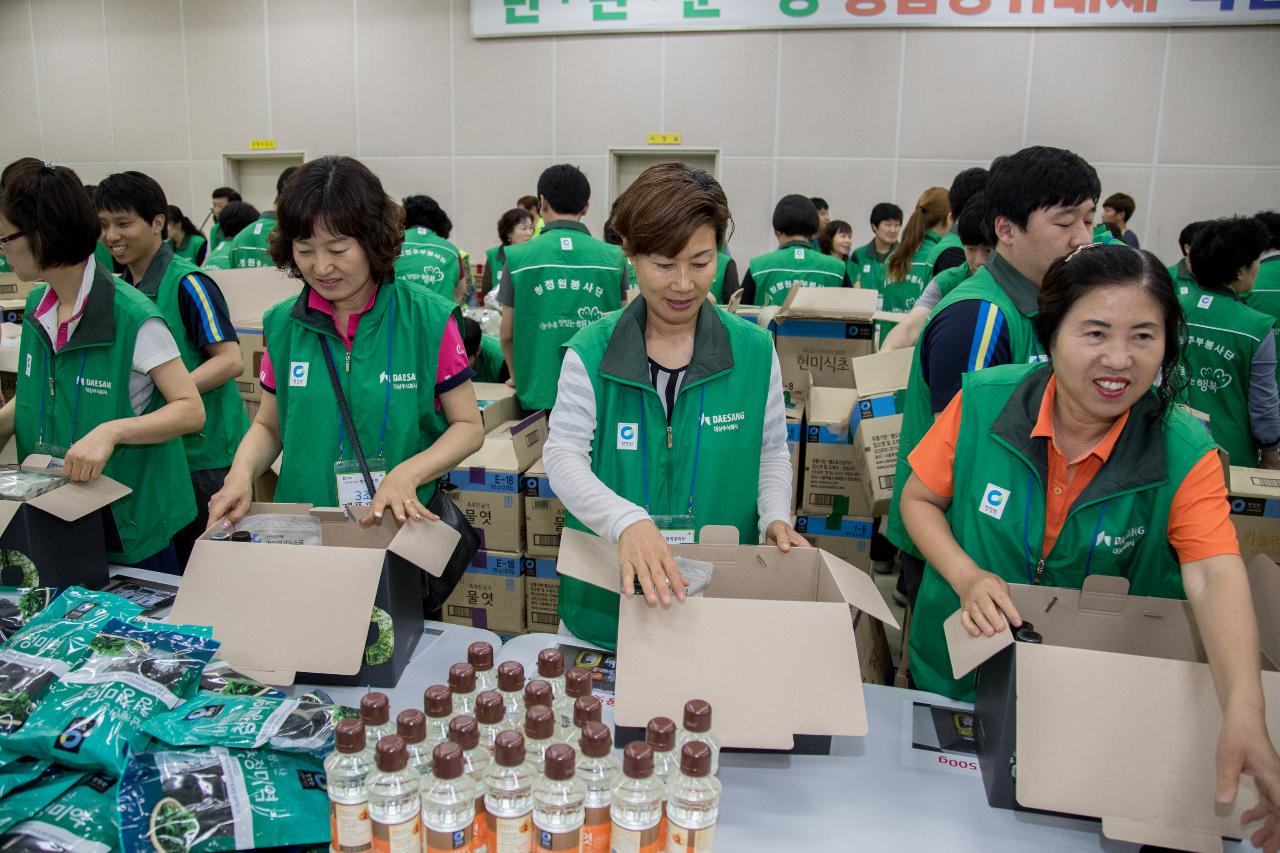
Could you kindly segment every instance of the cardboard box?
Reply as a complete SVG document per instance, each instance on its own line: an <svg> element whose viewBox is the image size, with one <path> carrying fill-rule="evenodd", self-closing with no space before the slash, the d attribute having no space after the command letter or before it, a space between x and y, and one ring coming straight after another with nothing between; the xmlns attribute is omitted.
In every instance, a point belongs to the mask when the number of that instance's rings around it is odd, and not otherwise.
<svg viewBox="0 0 1280 853"><path fill-rule="evenodd" d="M13 297L0 299L0 322L17 324L21 324L25 312L26 298Z"/></svg>
<svg viewBox="0 0 1280 853"><path fill-rule="evenodd" d="M894 663L883 624L877 620L861 612L855 616L854 635L858 650L859 669L864 684L892 685L894 675Z"/></svg>
<svg viewBox="0 0 1280 853"><path fill-rule="evenodd" d="M870 516L879 517L888 513L894 492L896 467L903 415L892 415L863 420L858 427L854 436L854 451L864 498Z"/></svg>
<svg viewBox="0 0 1280 853"><path fill-rule="evenodd" d="M1280 471L1229 466L1229 503L1232 522L1236 530L1243 559L1247 562L1260 553L1280 563Z"/></svg>
<svg viewBox="0 0 1280 853"><path fill-rule="evenodd" d="M263 267L250 269L214 270L209 272L226 299L228 310L239 339L244 368L236 383L243 399L254 401L260 400L262 391L258 380L262 356L265 351L262 320L267 309L282 301L299 294L303 283L274 268Z"/></svg>
<svg viewBox="0 0 1280 853"><path fill-rule="evenodd" d="M526 619L528 630L534 632L557 633L560 621L558 614L558 597L560 581L556 559L525 556L522 561L526 596Z"/></svg>
<svg viewBox="0 0 1280 853"><path fill-rule="evenodd" d="M521 412L515 393L515 389L503 383L473 383L477 401L482 417L482 421L486 434L505 422L519 419Z"/></svg>
<svg viewBox="0 0 1280 853"><path fill-rule="evenodd" d="M237 388L243 400L247 402L260 402L262 393L260 379L261 363L266 350L261 319L232 320L236 331L242 356L243 367L241 375L236 379Z"/></svg>
<svg viewBox="0 0 1280 853"><path fill-rule="evenodd" d="M851 418L851 427L864 495L870 508L868 515L879 516L887 514L893 494L898 448L905 398L913 357L913 349L904 349L853 359L852 366L859 398Z"/></svg>
<svg viewBox="0 0 1280 853"><path fill-rule="evenodd" d="M862 485L860 469L849 433L851 415L859 397L855 390L816 387L811 390L807 411L806 444L804 450L804 475L799 511L804 514L866 517L872 513Z"/></svg>
<svg viewBox="0 0 1280 853"><path fill-rule="evenodd" d="M248 514L308 515L321 521L320 546L214 541L206 535L196 542L169 618L170 623L210 625L221 644L219 655L239 670L267 684L291 684L295 678L315 684L395 686L423 631L422 572L439 577L458 541L458 532L441 522L414 522L399 526L388 518L366 529L357 523L371 508L317 508L307 504L254 503ZM390 651L380 642L389 623L393 635Z"/></svg>
<svg viewBox="0 0 1280 853"><path fill-rule="evenodd" d="M524 554L533 557L555 557L558 553L561 535L565 521L565 507L551 488L540 457L525 473L523 480L524 504L527 546Z"/></svg>
<svg viewBox="0 0 1280 853"><path fill-rule="evenodd" d="M0 272L0 300L21 299L24 303L32 290L43 282L25 282L19 279L15 272Z"/></svg>
<svg viewBox="0 0 1280 853"><path fill-rule="evenodd" d="M870 548L875 527L873 518L805 515L798 515L795 520L795 529L813 545L826 551L867 572L871 570Z"/></svg>
<svg viewBox="0 0 1280 853"><path fill-rule="evenodd" d="M547 434L546 412L536 412L523 420L505 422L487 435L482 448L447 475L448 482L456 489L450 496L480 535L481 549L517 553L524 551L524 502L522 473L538 460Z"/></svg>
<svg viewBox="0 0 1280 853"><path fill-rule="evenodd" d="M770 326L774 332L784 387L790 391L809 371L814 386L850 389L854 387L850 361L854 358L873 353L873 318L877 293L870 290L839 288L797 288L792 289Z"/></svg>
<svg viewBox="0 0 1280 853"><path fill-rule="evenodd" d="M445 604L443 618L448 623L479 628L505 634L520 634L525 632L525 593L522 560L519 554L480 550L473 559L471 566L464 574Z"/></svg>
<svg viewBox="0 0 1280 853"><path fill-rule="evenodd" d="M875 345L875 351L879 351L889 333L908 316L906 313L878 311L873 315L873 322Z"/></svg>
<svg viewBox="0 0 1280 853"><path fill-rule="evenodd" d="M1113 840L1199 851L1221 850L1221 837L1240 837L1240 814L1257 800L1250 781L1243 780L1234 810L1215 814L1216 749L1221 725L1220 708L1188 601L1127 595L1128 581L1121 577L1090 576L1080 590L1013 584L1009 591L1021 615L1044 637L1041 644L1015 642L1008 629L989 637L971 638L960 624L958 611L943 623L956 676L977 669L975 731L979 762L991 806L1033 809L1102 819L1102 833ZM1248 565L1265 658L1262 680L1270 731L1280 731L1280 678L1274 667L1280 656L1280 636L1274 616L1280 606L1280 570L1267 558L1258 556Z"/></svg>
<svg viewBox="0 0 1280 853"><path fill-rule="evenodd" d="M831 735L863 736L868 730L854 629L854 614L860 611L887 624L897 624L869 575L823 550L803 548L784 553L771 546L738 545L736 529L711 525L700 530L700 544L672 546L676 555L714 563L714 573L706 594L670 608L648 607L641 597L620 597L614 718L619 729L618 742L637 734L653 716L677 714L691 695L707 699L715 710L715 731L725 747L777 750L795 750L798 739L811 741L815 751L829 750ZM616 544L572 529L565 529L557 567L562 577L571 577L616 592L620 577ZM760 685L789 685L795 689L761 690Z"/></svg>

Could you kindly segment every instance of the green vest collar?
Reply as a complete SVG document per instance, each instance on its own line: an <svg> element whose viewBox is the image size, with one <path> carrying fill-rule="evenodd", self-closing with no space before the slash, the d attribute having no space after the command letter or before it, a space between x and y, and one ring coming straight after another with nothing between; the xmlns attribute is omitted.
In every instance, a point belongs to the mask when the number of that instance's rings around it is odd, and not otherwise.
<svg viewBox="0 0 1280 853"><path fill-rule="evenodd" d="M616 325L600 364L600 373L626 383L645 387L652 387L645 341L645 331L647 323L647 306L643 295L637 295L624 310ZM735 367L729 336L718 310L708 301L703 302L696 323L693 353L682 387L687 388Z"/></svg>
<svg viewBox="0 0 1280 853"><path fill-rule="evenodd" d="M115 280L111 274L97 266L84 307L83 313L73 333L61 351L65 352L83 347L111 345L115 338ZM32 317L32 324L39 333L41 339L52 350L53 346L43 326Z"/></svg>
<svg viewBox="0 0 1280 853"><path fill-rule="evenodd" d="M588 227L580 221L570 220L555 220L550 222L546 222L541 233L545 233L548 231L560 229L578 231L589 235L590 231Z"/></svg>
<svg viewBox="0 0 1280 853"><path fill-rule="evenodd" d="M175 255L173 249L169 243L165 242L152 258L141 280L136 283L137 288L146 295L154 299L157 293L169 266ZM124 274L125 281L130 281L131 277L127 268Z"/></svg>
<svg viewBox="0 0 1280 853"><path fill-rule="evenodd" d="M1019 312L1028 319L1034 317L1038 311L1038 300L1039 288L1014 268L1009 262L997 252L992 255L985 268L996 282L1008 295Z"/></svg>
<svg viewBox="0 0 1280 853"><path fill-rule="evenodd" d="M1177 278L1191 280L1195 280L1193 275L1188 267L1186 258L1182 258L1177 263L1175 268L1176 270Z"/></svg>
<svg viewBox="0 0 1280 853"><path fill-rule="evenodd" d="M784 243L779 246L779 250L795 247L814 248L810 240L797 239Z"/></svg>
<svg viewBox="0 0 1280 853"><path fill-rule="evenodd" d="M335 325L333 316L322 311L310 308L309 303L313 288L305 282L301 292L296 299L290 313L292 320L323 335L341 339ZM390 287L394 286L394 277L390 276L376 287L374 302L367 312L361 315L361 324L368 319L377 324L387 309Z"/></svg>
<svg viewBox="0 0 1280 853"><path fill-rule="evenodd" d="M866 257L872 258L882 263L887 260L888 256L896 249L898 244L894 243L889 250L883 253L876 252L876 240L873 238L870 242L863 247L864 253Z"/></svg>
<svg viewBox="0 0 1280 853"><path fill-rule="evenodd" d="M1242 297L1229 287L1200 283L1200 287L1202 291L1210 293L1230 299L1234 301L1242 301Z"/></svg>

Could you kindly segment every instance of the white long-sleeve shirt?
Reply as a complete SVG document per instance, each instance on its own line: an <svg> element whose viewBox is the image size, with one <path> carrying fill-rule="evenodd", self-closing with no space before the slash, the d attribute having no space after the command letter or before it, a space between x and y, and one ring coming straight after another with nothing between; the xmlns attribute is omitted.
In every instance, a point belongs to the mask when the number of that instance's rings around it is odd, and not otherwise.
<svg viewBox="0 0 1280 853"><path fill-rule="evenodd" d="M645 509L621 497L601 481L592 470L591 451L597 425L597 409L592 382L579 355L570 348L565 354L558 383L557 400L550 416L549 435L543 450L543 461L552 489L570 512L587 527L606 539L616 542L626 528L649 517ZM775 521L789 522L793 488L792 469L786 434L786 415L779 362L775 351L772 360L759 461L759 483L757 505L761 540L769 524Z"/></svg>

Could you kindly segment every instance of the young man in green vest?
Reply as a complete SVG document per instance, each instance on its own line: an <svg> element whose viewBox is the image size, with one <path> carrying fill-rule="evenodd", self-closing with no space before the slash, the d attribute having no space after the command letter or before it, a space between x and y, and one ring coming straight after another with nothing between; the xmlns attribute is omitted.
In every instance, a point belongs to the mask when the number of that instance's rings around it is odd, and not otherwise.
<svg viewBox="0 0 1280 853"><path fill-rule="evenodd" d="M821 251L819 244L819 237L826 228L830 221L829 203L821 197L809 197L818 213L818 228L811 237L810 242L810 246L816 251Z"/></svg>
<svg viewBox="0 0 1280 853"><path fill-rule="evenodd" d="M224 208L231 202L239 202L243 201L241 194L230 187L218 187L211 193L211 212L213 223L209 234L208 243L210 252L216 251L227 238L220 226L220 216Z"/></svg>
<svg viewBox="0 0 1280 853"><path fill-rule="evenodd" d="M474 381L490 383L505 383L510 376L502 349L500 340L495 336L483 334L480 323L468 317L463 317L461 330L464 346L470 365L475 372Z"/></svg>
<svg viewBox="0 0 1280 853"><path fill-rule="evenodd" d="M740 288L743 292L742 304L767 306L782 305L793 287L853 287L845 263L810 246L810 235L818 230L819 215L811 199L793 193L780 199L773 212L772 225L779 244L779 249L751 259ZM732 295L726 288L725 299Z"/></svg>
<svg viewBox="0 0 1280 853"><path fill-rule="evenodd" d="M1093 221L1101 187L1096 171L1078 155L1062 149L1034 146L997 159L992 163L985 192L985 224L997 243L988 264L942 299L927 320L915 350L906 397L895 481L905 483L912 473L907 458L940 413L960 389L962 377L969 372L1007 363L1026 363L1045 359L1031 323L1037 311L1038 289L1046 271L1055 260L1092 241ZM923 573L923 562L901 519L899 500L895 495L885 535L902 550L903 590L913 601Z"/></svg>
<svg viewBox="0 0 1280 853"><path fill-rule="evenodd" d="M464 287L465 277L459 248L447 239L452 229L451 219L432 197L424 195L414 195L402 199L405 215L405 230L401 253L395 264L396 278L417 282L450 302L459 303Z"/></svg>
<svg viewBox="0 0 1280 853"><path fill-rule="evenodd" d="M222 239L220 245L209 253L201 267L206 270L220 270L231 269L231 250L235 237L247 227L257 222L261 216L256 207L246 202L228 202L221 212L219 224Z"/></svg>
<svg viewBox="0 0 1280 853"><path fill-rule="evenodd" d="M948 269L964 266L965 260L964 244L959 235L958 228L959 217L971 199L985 188L989 172L983 167L974 167L965 170L956 175L948 191L949 206L951 211L953 226L933 248L927 260L931 270L931 279Z"/></svg>
<svg viewBox="0 0 1280 853"><path fill-rule="evenodd" d="M184 436L184 446L197 506L197 518L174 537L180 567L184 567L195 540L206 528L208 500L220 490L239 443L250 424L234 380L242 373L243 360L224 297L215 282L192 262L174 256L172 248L164 242L166 199L158 182L143 173L132 171L112 175L101 181L94 196L104 239L116 260L126 268L123 277L156 303L176 342L183 362L200 392L206 413L205 426L197 433Z"/></svg>
<svg viewBox="0 0 1280 853"><path fill-rule="evenodd" d="M586 176L575 166L563 164L547 168L538 179L539 210L546 225L540 235L521 245L508 247L497 301L503 306L500 338L520 405L529 411L554 407L563 346L577 331L622 305L627 287L626 265L621 249L593 237L581 220L589 210L590 186Z"/></svg>
<svg viewBox="0 0 1280 853"><path fill-rule="evenodd" d="M264 267L273 265L268 253L270 235L276 226L276 214L273 210L262 211L258 220L241 231L232 242L229 257L229 268L234 269ZM278 178L276 186L278 198L290 176L297 170L298 166L290 166L283 170Z"/></svg>
<svg viewBox="0 0 1280 853"><path fill-rule="evenodd" d="M1280 323L1280 212L1259 212L1254 218L1263 223L1267 227L1269 235L1268 244L1260 259L1259 269L1253 288L1246 299L1246 303L1252 308L1267 314Z"/></svg>
<svg viewBox="0 0 1280 853"><path fill-rule="evenodd" d="M873 238L869 243L854 250L846 272L857 287L879 291L883 288L885 263L889 255L898 244L898 238L903 222L903 213L900 207L890 202L881 202L874 206L870 216Z"/></svg>
<svg viewBox="0 0 1280 853"><path fill-rule="evenodd" d="M1189 224L1182 229L1179 236L1179 244L1183 257L1175 264L1168 267L1168 271L1174 283L1175 291L1179 297L1192 297L1198 300L1199 294L1199 286L1190 268L1189 255L1192 243L1195 237L1203 227L1205 223L1200 220ZM1249 303L1253 295L1252 291L1245 302Z"/></svg>

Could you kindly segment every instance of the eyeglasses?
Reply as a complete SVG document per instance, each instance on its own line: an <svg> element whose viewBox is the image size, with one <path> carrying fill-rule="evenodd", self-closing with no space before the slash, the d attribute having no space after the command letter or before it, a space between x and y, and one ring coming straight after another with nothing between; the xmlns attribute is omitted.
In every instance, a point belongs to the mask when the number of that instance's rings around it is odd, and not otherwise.
<svg viewBox="0 0 1280 853"><path fill-rule="evenodd" d="M25 236L25 232L21 231L15 231L5 235L0 235L0 251L3 251L8 241L16 239Z"/></svg>

